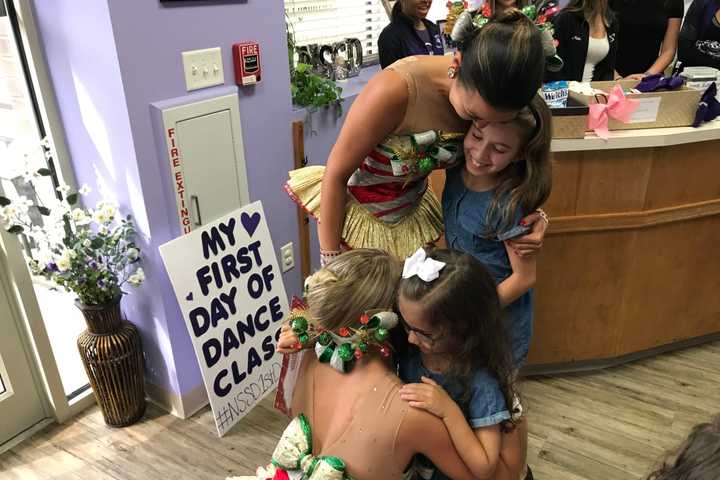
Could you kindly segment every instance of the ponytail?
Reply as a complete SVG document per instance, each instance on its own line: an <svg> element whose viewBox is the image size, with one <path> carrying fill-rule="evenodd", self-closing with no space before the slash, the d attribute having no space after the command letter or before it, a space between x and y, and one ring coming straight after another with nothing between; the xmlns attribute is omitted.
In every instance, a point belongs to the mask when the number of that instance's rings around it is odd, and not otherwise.
<svg viewBox="0 0 720 480"><path fill-rule="evenodd" d="M461 44L462 60L459 73L459 80L466 89L477 92L494 108L510 110L520 109L528 105L541 86L545 68L545 59L541 32L527 16L517 9L511 9L501 14L493 17L480 28L475 27L471 20L469 26L466 18L462 24L458 18L458 32L452 31Z"/></svg>

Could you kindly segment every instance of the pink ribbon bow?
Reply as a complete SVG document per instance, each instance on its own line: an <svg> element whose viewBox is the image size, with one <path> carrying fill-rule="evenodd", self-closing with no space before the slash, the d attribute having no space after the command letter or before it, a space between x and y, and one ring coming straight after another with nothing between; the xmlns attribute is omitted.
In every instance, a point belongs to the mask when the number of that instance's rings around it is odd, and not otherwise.
<svg viewBox="0 0 720 480"><path fill-rule="evenodd" d="M615 119L624 123L628 123L632 114L639 106L639 101L625 97L622 87L618 84L616 84L610 94L606 104L593 104L589 105L588 127L593 130L600 138L607 139L609 135L608 126L608 121L610 117Z"/></svg>

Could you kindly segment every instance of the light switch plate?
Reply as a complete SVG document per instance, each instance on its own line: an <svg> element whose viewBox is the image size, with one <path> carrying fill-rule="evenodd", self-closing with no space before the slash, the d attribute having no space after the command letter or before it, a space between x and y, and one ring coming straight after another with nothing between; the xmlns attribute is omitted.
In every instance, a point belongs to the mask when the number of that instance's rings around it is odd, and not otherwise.
<svg viewBox="0 0 720 480"><path fill-rule="evenodd" d="M216 85L222 85L224 82L224 76L220 46L212 48L182 52L182 56L185 79L187 90L190 91Z"/></svg>
<svg viewBox="0 0 720 480"><path fill-rule="evenodd" d="M283 273L295 267L293 248L292 242L281 247L280 254L281 252L281 268Z"/></svg>

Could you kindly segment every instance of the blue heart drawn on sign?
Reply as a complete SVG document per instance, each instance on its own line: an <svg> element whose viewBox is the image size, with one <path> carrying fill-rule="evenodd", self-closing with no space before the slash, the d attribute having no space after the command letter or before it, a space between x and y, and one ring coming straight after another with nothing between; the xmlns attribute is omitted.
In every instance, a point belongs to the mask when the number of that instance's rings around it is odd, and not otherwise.
<svg viewBox="0 0 720 480"><path fill-rule="evenodd" d="M241 215L241 222L243 226L249 235L251 238L258 226L261 219L260 213L256 213L249 215L243 212Z"/></svg>
<svg viewBox="0 0 720 480"><path fill-rule="evenodd" d="M191 292L186 296L186 300L188 301L192 301L193 299L193 293Z"/></svg>

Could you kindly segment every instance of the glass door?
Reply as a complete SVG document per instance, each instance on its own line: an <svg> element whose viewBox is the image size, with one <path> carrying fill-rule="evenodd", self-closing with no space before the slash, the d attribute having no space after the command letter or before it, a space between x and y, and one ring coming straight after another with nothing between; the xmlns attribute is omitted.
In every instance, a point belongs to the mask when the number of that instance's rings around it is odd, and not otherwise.
<svg viewBox="0 0 720 480"><path fill-rule="evenodd" d="M0 257L0 333L0 401L0 451L2 451L2 445L46 418L39 390L36 386L32 370L30 357L27 353L25 347L26 343L21 336L16 305L11 300L5 259ZM4 255L1 250L0 255Z"/></svg>

